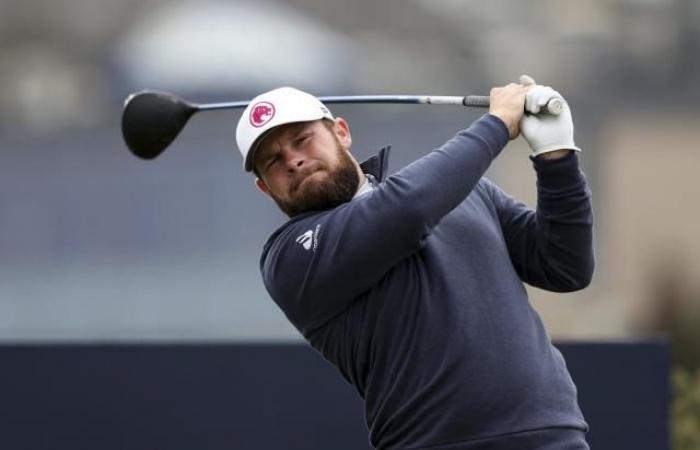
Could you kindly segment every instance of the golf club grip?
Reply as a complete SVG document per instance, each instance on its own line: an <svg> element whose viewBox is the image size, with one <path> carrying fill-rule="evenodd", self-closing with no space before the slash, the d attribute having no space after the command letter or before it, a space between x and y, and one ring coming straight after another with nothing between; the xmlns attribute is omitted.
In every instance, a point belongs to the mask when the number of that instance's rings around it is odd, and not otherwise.
<svg viewBox="0 0 700 450"><path fill-rule="evenodd" d="M539 114L559 115L563 108L563 100L559 98L551 98L546 105L541 108ZM464 97L463 104L468 107L490 107L490 100L489 96L468 95Z"/></svg>
<svg viewBox="0 0 700 450"><path fill-rule="evenodd" d="M490 107L490 97L488 96L472 95L464 96L463 105L469 107Z"/></svg>

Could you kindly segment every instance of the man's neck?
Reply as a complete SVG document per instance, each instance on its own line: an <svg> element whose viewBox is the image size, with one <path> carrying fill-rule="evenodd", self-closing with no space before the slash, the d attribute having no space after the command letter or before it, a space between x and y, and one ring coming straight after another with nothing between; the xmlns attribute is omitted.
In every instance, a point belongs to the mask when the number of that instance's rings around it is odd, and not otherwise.
<svg viewBox="0 0 700 450"><path fill-rule="evenodd" d="M358 188L353 198L354 199L358 198L359 197L372 190L372 186L367 177L365 174L362 174L361 178L360 176L360 181L358 185Z"/></svg>

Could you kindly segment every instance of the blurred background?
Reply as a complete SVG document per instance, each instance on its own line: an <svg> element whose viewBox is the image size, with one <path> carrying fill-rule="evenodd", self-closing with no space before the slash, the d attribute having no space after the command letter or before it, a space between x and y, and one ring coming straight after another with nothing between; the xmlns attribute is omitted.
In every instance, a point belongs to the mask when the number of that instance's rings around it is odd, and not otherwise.
<svg viewBox="0 0 700 450"><path fill-rule="evenodd" d="M593 284L582 292L560 296L529 288L531 300L556 340L624 340L664 336L673 343L674 383L684 394L676 409L697 411L700 395L696 366L700 360L700 219L698 170L700 166L700 3L696 0L543 0L526 2L459 0L352 1L286 0L271 1L69 0L0 1L0 340L4 342L299 341L300 337L269 298L259 277L258 262L263 242L285 220L273 204L255 190L252 177L243 172L233 133L240 111L206 112L195 115L170 149L156 161L143 162L130 155L120 136L120 115L126 95L146 88L170 91L195 102L246 99L279 85L291 85L318 95L369 94L481 95L526 73L561 92L571 105L584 167L594 195L597 266ZM391 172L433 149L481 115L484 110L421 106L334 106L333 112L350 120L356 157L363 160L385 144L393 144ZM516 197L535 206L535 180L525 142L512 142L487 175ZM697 412L679 430L699 430Z"/></svg>

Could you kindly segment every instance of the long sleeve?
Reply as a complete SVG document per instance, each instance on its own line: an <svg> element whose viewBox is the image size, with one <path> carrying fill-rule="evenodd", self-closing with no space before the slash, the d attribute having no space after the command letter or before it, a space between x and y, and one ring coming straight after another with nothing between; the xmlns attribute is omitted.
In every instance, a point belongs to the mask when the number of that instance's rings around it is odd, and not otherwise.
<svg viewBox="0 0 700 450"><path fill-rule="evenodd" d="M488 183L492 198L495 204L510 256L517 273L524 282L543 289L559 292L568 292L582 289L590 283L594 269L592 205L590 192L584 175L580 169L577 152L572 153L558 160L546 161L534 157L533 164L537 174L537 207L534 211L505 193L492 183Z"/></svg>
<svg viewBox="0 0 700 450"><path fill-rule="evenodd" d="M268 292L303 334L320 326L349 306L356 298L380 281L394 265L421 248L426 237L442 218L468 196L490 164L508 142L508 132L501 119L487 114L478 120L468 129L460 132L442 146L407 166L389 178L370 193L356 200L326 211L307 214L291 220L271 237L263 250L261 269Z"/></svg>

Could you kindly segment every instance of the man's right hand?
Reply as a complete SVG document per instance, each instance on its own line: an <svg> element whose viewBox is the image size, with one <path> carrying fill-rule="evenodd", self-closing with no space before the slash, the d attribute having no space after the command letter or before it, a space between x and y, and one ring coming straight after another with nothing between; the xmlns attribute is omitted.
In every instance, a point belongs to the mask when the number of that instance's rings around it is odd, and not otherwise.
<svg viewBox="0 0 700 450"><path fill-rule="evenodd" d="M489 113L501 119L509 130L510 140L514 139L518 137L520 133L520 122L524 114L525 108L525 101L527 92L535 86L528 84L511 83L503 87L494 87L490 92L490 106Z"/></svg>

